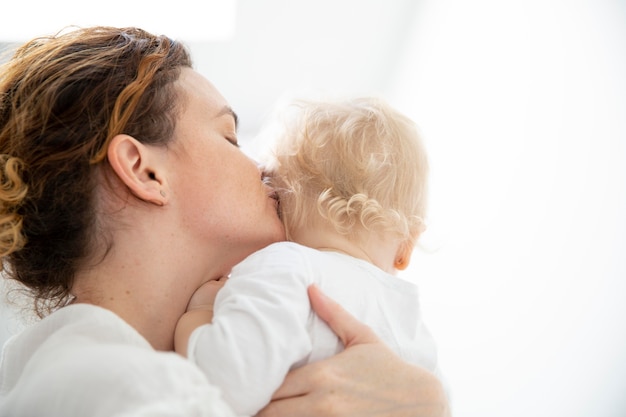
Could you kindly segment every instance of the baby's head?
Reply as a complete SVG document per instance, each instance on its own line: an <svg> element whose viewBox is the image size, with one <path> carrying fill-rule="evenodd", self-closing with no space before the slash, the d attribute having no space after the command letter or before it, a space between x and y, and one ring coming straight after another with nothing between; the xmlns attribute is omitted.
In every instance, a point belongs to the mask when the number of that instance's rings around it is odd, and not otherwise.
<svg viewBox="0 0 626 417"><path fill-rule="evenodd" d="M339 233L353 240L363 239L372 233L391 234L412 246L425 227L428 166L426 153L415 124L384 101L377 98L366 97L337 101L294 101L279 128L273 155L274 160L268 166L275 176L274 181L281 200L281 213L289 240L300 231L330 225Z"/></svg>

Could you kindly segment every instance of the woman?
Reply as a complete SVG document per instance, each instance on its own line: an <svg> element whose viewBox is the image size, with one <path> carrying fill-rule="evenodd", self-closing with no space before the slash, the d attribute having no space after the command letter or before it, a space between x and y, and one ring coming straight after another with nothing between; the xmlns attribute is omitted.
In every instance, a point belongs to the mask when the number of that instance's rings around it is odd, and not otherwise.
<svg viewBox="0 0 626 417"><path fill-rule="evenodd" d="M182 44L135 29L95 27L34 40L21 47L1 71L0 80L0 203L0 250L6 275L30 288L38 314L45 318L6 344L0 370L0 415L94 416L133 415L233 415L213 388L194 366L172 351L174 329L193 292L207 281L219 279L247 255L285 237L272 191L264 184L261 171L237 148L237 116L211 83L192 69L189 55ZM386 415L397 415L380 407L392 405L398 415L438 415L446 409L440 386L427 372L404 365L362 326L350 332L351 320L315 294L311 300L349 346L343 354L290 375L275 395L275 401L262 412L268 415L328 415L328 406L338 415L362 415L362 409ZM397 369L394 388L378 375Z"/></svg>

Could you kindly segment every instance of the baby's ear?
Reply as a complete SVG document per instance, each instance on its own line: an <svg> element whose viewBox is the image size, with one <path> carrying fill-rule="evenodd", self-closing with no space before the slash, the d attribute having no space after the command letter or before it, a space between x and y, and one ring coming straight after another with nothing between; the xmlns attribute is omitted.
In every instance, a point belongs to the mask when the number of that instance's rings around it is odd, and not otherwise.
<svg viewBox="0 0 626 417"><path fill-rule="evenodd" d="M399 244L394 262L394 267L398 270L405 270L409 266L415 243L420 234L416 232L413 236L403 241Z"/></svg>
<svg viewBox="0 0 626 417"><path fill-rule="evenodd" d="M165 166L162 166L162 159L159 155L158 148L144 145L131 136L124 134L119 134L112 139L108 148L107 155L110 165L122 183L126 185L132 194L144 201L161 206L165 205L168 200L165 191Z"/></svg>

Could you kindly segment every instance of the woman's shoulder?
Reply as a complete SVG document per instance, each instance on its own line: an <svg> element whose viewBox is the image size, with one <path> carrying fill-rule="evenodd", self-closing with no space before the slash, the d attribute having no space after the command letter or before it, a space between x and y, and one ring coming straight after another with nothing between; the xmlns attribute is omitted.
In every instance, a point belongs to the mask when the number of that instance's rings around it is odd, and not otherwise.
<svg viewBox="0 0 626 417"><path fill-rule="evenodd" d="M0 410L28 410L34 412L43 412L47 415L57 415L48 408L55 404L59 405L59 412L66 410L81 410L90 416L96 410L104 416L107 411L112 415L122 410L137 410L158 407L189 407L196 403L195 407L202 407L207 396L217 399L216 405L220 404L219 395L194 365L175 353L155 351L138 333L114 314L98 307L77 305L63 308L10 340L4 349L0 372L2 383L0 390ZM33 391L38 394L26 400Z"/></svg>
<svg viewBox="0 0 626 417"><path fill-rule="evenodd" d="M87 378L86 374L91 374L98 379L100 373L106 376L124 373L130 362L139 365L152 358L155 352L145 339L129 325L113 313L100 307L83 304L78 304L62 308L41 320L27 327L20 333L11 338L4 347L0 371L3 378L2 389L24 379L33 383L39 380L74 379ZM135 370L140 367L134 366Z"/></svg>

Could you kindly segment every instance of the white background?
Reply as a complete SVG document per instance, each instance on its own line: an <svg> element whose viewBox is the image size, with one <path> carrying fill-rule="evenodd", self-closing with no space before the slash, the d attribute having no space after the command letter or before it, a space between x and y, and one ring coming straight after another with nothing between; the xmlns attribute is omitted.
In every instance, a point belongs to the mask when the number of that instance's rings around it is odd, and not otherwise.
<svg viewBox="0 0 626 417"><path fill-rule="evenodd" d="M411 272L419 282L426 316L439 342L442 359L452 386L454 411L457 416L613 416L626 416L626 12L624 2L489 1L467 2L450 0L425 2L406 61L400 66L394 96L421 123L433 163L431 234L423 243L437 252L416 257Z"/></svg>
<svg viewBox="0 0 626 417"><path fill-rule="evenodd" d="M430 154L432 172L429 229L405 277L419 284L425 317L439 345L441 361L451 389L454 415L460 417L626 417L626 136L626 6L623 1L507 0L340 1L294 2L276 0L264 2L239 1L236 37L229 43L191 44L199 70L216 83L242 117L242 137L253 137L267 106L285 90L315 87L379 93L419 123ZM17 326L12 323L0 325L0 338ZM245 46L246 35L257 40L253 50ZM307 65L308 71L294 66L294 56ZM383 25L382 18L396 18L397 25ZM7 321L10 311L0 306L3 321ZM261 144L244 142L250 152ZM259 21L267 26L257 33ZM342 54L331 49L341 44ZM364 60L371 51L371 66ZM367 12L378 15L378 23Z"/></svg>

